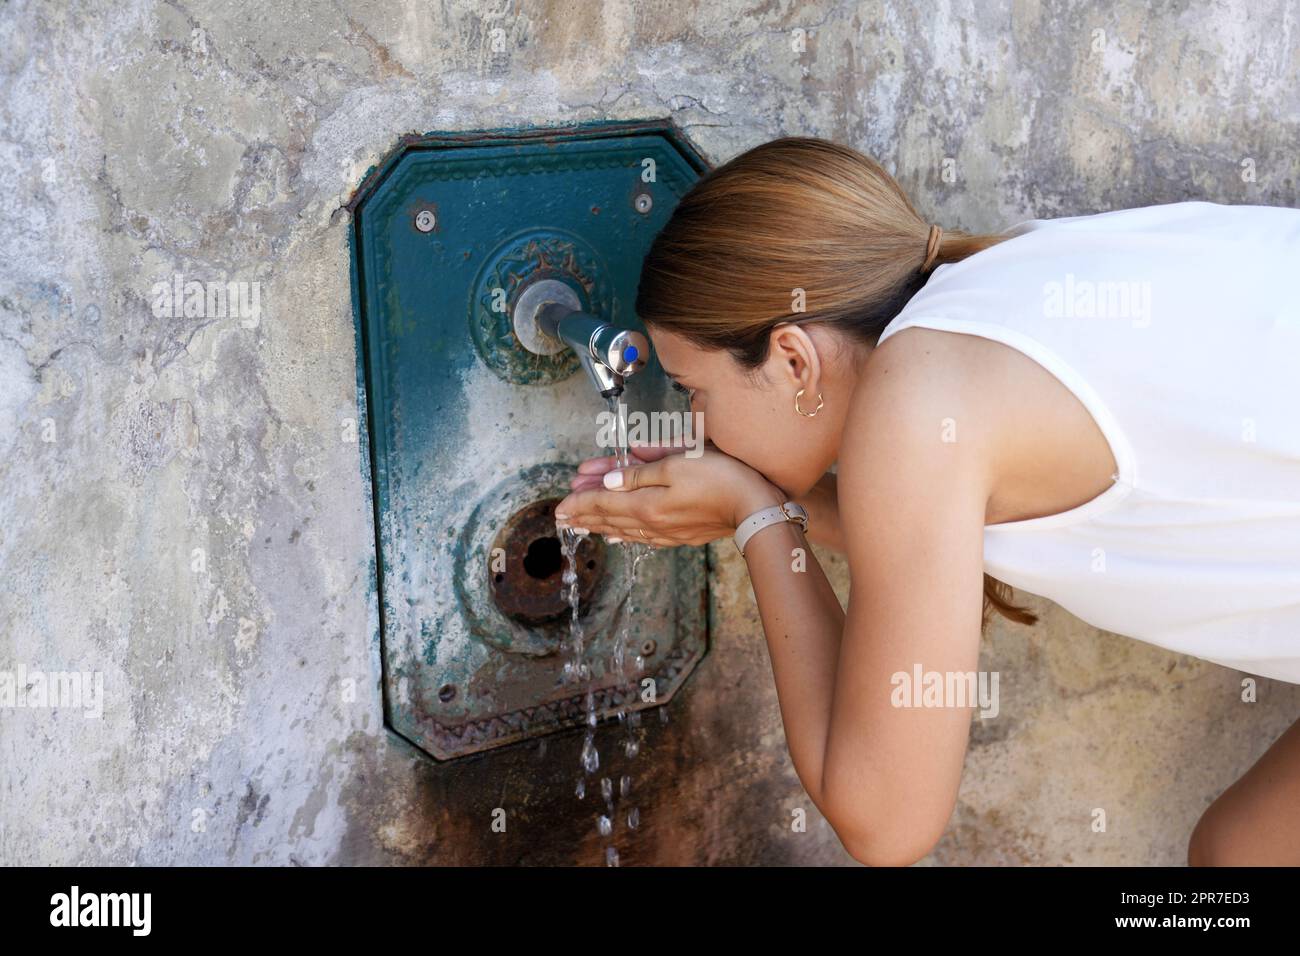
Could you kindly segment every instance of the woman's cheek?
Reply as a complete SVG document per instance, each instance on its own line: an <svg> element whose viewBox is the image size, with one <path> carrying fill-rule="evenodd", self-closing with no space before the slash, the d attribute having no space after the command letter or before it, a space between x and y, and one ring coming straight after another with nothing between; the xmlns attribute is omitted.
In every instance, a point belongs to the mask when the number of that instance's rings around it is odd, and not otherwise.
<svg viewBox="0 0 1300 956"><path fill-rule="evenodd" d="M783 461L790 456L782 453L781 443L772 441L771 423L761 416L750 416L726 414L719 409L718 403L714 402L707 410L701 408L698 402L692 410L703 412L704 431L708 439L720 451L740 461L761 474L768 474L769 469L780 469Z"/></svg>
<svg viewBox="0 0 1300 956"><path fill-rule="evenodd" d="M796 437L770 426L765 430L759 427L746 441L745 455L739 457L768 480L785 490L798 484L798 473L801 469L799 459L804 451Z"/></svg>
<svg viewBox="0 0 1300 956"><path fill-rule="evenodd" d="M761 474L766 474L770 467L779 467L780 457L773 454L773 449L757 434L748 434L734 437L729 434L724 436L721 443L715 435L713 442L721 451L740 461Z"/></svg>

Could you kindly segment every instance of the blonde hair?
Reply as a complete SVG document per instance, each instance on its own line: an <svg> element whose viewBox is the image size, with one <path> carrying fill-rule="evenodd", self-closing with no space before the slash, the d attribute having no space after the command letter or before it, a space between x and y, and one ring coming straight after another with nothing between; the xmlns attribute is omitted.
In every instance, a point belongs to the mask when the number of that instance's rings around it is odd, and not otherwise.
<svg viewBox="0 0 1300 956"><path fill-rule="evenodd" d="M754 371L766 360L770 329L782 322L820 322L874 347L882 331L926 281L925 262L932 225L918 214L900 185L875 161L848 147L815 137L784 137L759 145L705 174L681 200L644 259L636 303L637 315L648 325L668 330L703 348L728 351L743 369ZM1004 236L943 229L932 265L959 261L1004 240ZM1035 624L1037 615L1008 601L1009 586L984 574L984 625L992 609L1018 623ZM804 290L803 311L794 311L796 291Z"/></svg>

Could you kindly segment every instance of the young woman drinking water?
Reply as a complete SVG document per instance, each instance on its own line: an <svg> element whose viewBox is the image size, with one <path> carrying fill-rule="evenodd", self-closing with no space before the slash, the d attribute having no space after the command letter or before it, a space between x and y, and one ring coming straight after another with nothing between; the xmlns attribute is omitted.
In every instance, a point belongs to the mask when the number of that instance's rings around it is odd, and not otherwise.
<svg viewBox="0 0 1300 956"><path fill-rule="evenodd" d="M1300 210L1190 202L1021 224L999 235L972 235L939 228L919 216L900 187L879 165L849 148L811 138L784 138L755 148L712 171L683 199L646 257L636 306L666 372L702 416L709 447L698 457L645 448L627 469L606 458L584 462L557 512L569 526L660 546L695 545L734 536L747 564L767 641L790 755L804 788L857 861L902 866L923 858L939 840L955 807L972 706L896 707L895 673L976 673L981 632L991 610L1028 624L1037 618L1009 602L1007 584L1047 597L1097 627L1258 675L1300 683L1300 300L1291 283L1300 272ZM1235 865L1300 864L1300 722L1207 810L1189 838L1189 863ZM813 555L808 540L847 554L852 587L846 614Z"/></svg>

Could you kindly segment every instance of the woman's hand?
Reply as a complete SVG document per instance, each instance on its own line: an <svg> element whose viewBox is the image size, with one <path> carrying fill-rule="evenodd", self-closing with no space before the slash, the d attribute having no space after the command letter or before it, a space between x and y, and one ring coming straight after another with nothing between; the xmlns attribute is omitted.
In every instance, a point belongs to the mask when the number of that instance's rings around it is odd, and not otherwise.
<svg viewBox="0 0 1300 956"><path fill-rule="evenodd" d="M740 521L758 509L786 501L786 495L752 468L707 444L699 457L687 458L680 447L642 445L630 449L630 467L619 469L613 456L589 459L579 466L579 474L570 483L573 490L556 508L557 523L605 535L610 541L629 540L664 546L697 545L733 535Z"/></svg>

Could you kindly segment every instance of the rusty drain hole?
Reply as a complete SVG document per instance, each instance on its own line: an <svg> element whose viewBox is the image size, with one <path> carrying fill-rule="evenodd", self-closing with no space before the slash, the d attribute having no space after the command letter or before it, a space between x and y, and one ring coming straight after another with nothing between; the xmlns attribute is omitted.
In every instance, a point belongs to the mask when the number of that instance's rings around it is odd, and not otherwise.
<svg viewBox="0 0 1300 956"><path fill-rule="evenodd" d="M544 537L532 541L523 559L523 566L529 576L541 580L554 576L561 571L562 561L561 543L557 537ZM588 562L588 568L594 567L594 562Z"/></svg>
<svg viewBox="0 0 1300 956"><path fill-rule="evenodd" d="M526 625L549 625L566 620L571 612L563 579L565 561L561 541L556 532L554 509L560 498L549 498L528 503L508 517L497 534L489 552L494 563L486 582L496 607L506 615ZM606 571L606 549L602 539L588 536L578 540L576 557L580 609L588 608Z"/></svg>

